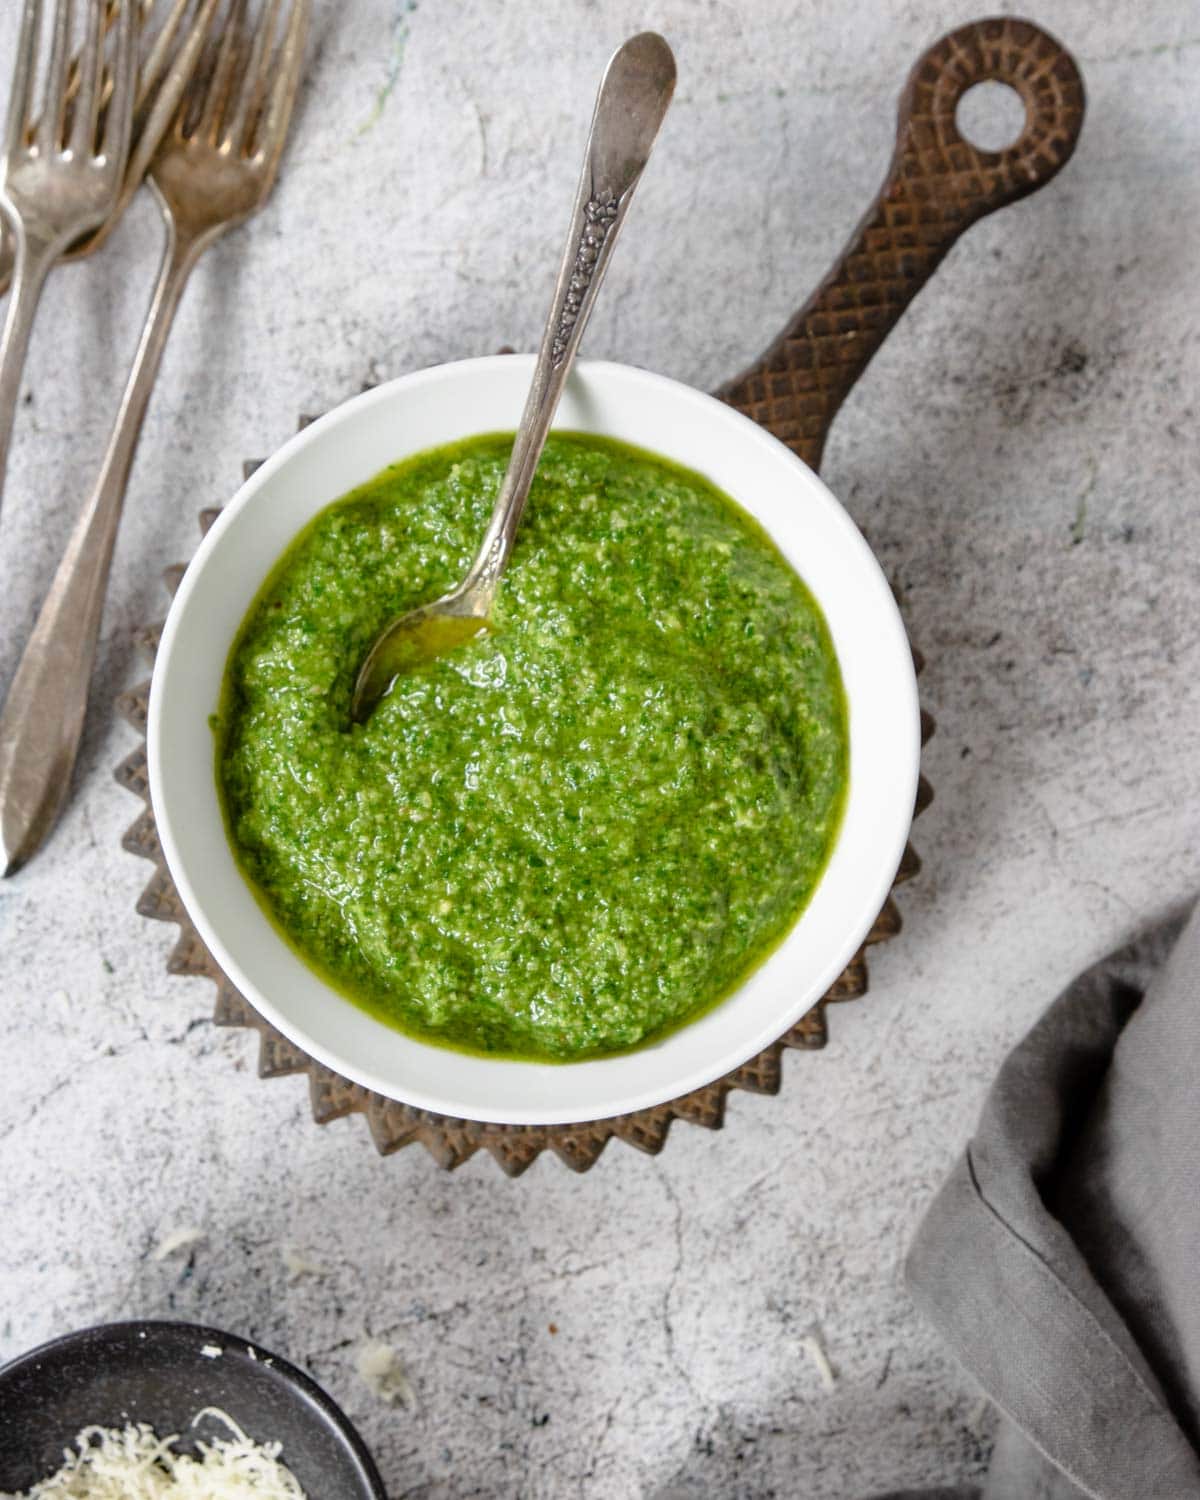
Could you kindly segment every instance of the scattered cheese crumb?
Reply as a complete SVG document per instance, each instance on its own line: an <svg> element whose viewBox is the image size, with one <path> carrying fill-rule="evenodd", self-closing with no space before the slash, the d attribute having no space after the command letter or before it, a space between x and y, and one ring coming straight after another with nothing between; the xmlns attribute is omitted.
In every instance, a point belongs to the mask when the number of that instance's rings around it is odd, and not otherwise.
<svg viewBox="0 0 1200 1500"><path fill-rule="evenodd" d="M196 1226L183 1226L167 1232L153 1253L153 1260L161 1261L179 1250L190 1246L206 1238L205 1230Z"/></svg>
<svg viewBox="0 0 1200 1500"><path fill-rule="evenodd" d="M223 1349L219 1346L208 1344L204 1344L200 1351L202 1357L213 1359L223 1356Z"/></svg>
<svg viewBox="0 0 1200 1500"><path fill-rule="evenodd" d="M76 1437L74 1450L64 1450L64 1464L55 1474L37 1482L25 1495L0 1495L0 1500L306 1500L296 1477L277 1460L282 1446L277 1442L256 1445L229 1415L216 1408L207 1408L197 1414L192 1426L206 1417L224 1424L233 1436L195 1441L198 1457L174 1452L178 1434L160 1439L147 1423L127 1424L122 1430L87 1426Z"/></svg>
<svg viewBox="0 0 1200 1500"><path fill-rule="evenodd" d="M809 1356L820 1378L822 1384L827 1391L835 1388L837 1378L836 1373L829 1359L819 1332L815 1327L801 1337L800 1346Z"/></svg>
<svg viewBox="0 0 1200 1500"><path fill-rule="evenodd" d="M356 1367L360 1376L375 1396L389 1404L401 1404L409 1409L416 1405L415 1393L394 1347L381 1341L371 1340L357 1352Z"/></svg>
<svg viewBox="0 0 1200 1500"><path fill-rule="evenodd" d="M320 1278L327 1274L326 1268L307 1259L287 1244L281 1246L281 1255L288 1274L288 1281L295 1281L306 1275Z"/></svg>
<svg viewBox="0 0 1200 1500"><path fill-rule="evenodd" d="M988 1431L991 1403L989 1398L985 1396L980 1398L973 1407L968 1415L966 1424L969 1431L975 1436L982 1436Z"/></svg>

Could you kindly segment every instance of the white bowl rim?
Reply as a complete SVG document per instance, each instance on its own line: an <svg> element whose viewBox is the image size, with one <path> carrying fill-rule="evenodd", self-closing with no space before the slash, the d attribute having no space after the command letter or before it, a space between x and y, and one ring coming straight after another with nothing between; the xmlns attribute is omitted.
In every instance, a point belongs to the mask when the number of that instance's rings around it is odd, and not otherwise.
<svg viewBox="0 0 1200 1500"><path fill-rule="evenodd" d="M818 476L771 433L716 398L666 376L632 366L604 361L578 360L571 381L639 388L647 397L697 405L697 414L726 424L747 449L769 450L773 462L790 466L798 489L816 506L861 570L860 584L870 595L879 652L890 664L889 689L896 701L890 756L894 809L884 811L873 868L861 875L840 942L831 946L825 963L788 988L794 998L771 1009L769 1019L747 1028L738 1043L655 1084L623 1083L602 1104L572 1102L569 1085L553 1103L505 1105L476 1097L465 1099L405 1078L402 1083L312 1034L254 980L209 915L185 853L165 776L163 706L164 690L180 631L199 583L237 518L276 475L359 413L430 387L503 370L505 380L514 376L523 400L533 356L496 355L447 363L416 371L354 396L295 434L243 483L203 539L175 595L157 650L147 723L149 784L162 852L184 908L223 971L262 1018L319 1063L377 1093L444 1116L507 1124L542 1125L579 1123L636 1112L684 1096L732 1072L783 1036L829 988L860 946L889 893L908 839L917 784L920 749L919 710L911 650L892 592L873 553L847 513ZM765 970L779 962L812 909L815 896L783 941L734 993L714 1009L646 1049L577 1063L531 1064L452 1053L468 1068L534 1069L566 1078L630 1062L664 1048L737 1000ZM444 1056L448 1050L408 1038L415 1047ZM358 1009L335 990L325 987L331 1002ZM829 610L811 576L805 579L829 618ZM852 776L842 828L856 797ZM393 462L422 450L406 446ZM347 485L328 496L328 504L351 487ZM258 904L246 885L245 900Z"/></svg>

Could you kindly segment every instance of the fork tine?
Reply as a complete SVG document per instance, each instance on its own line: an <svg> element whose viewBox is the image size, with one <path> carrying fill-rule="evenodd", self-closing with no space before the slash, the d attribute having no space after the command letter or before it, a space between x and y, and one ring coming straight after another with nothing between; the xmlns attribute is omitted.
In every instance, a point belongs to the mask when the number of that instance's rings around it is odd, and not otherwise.
<svg viewBox="0 0 1200 1500"><path fill-rule="evenodd" d="M55 12L51 55L48 69L46 94L37 128L36 137L39 150L47 154L57 150L62 136L63 115L71 65L68 54L71 26L72 0L58 0Z"/></svg>
<svg viewBox="0 0 1200 1500"><path fill-rule="evenodd" d="M24 140L27 122L30 118L35 71L34 62L40 34L42 6L41 0L26 0L18 41L6 123L5 152L10 155L20 148Z"/></svg>
<svg viewBox="0 0 1200 1500"><path fill-rule="evenodd" d="M80 57L77 53L71 60L67 71L64 101L64 133L65 135L66 115L72 115L81 85L80 72ZM118 11L118 0L106 0L103 25L103 36L105 44ZM106 73L102 83L102 88L98 108L103 109L110 91L110 83Z"/></svg>
<svg viewBox="0 0 1200 1500"><path fill-rule="evenodd" d="M257 135L257 156L265 161L269 179L275 173L283 149L302 67L307 28L311 5L310 0L293 0L291 13L275 66L275 79Z"/></svg>
<svg viewBox="0 0 1200 1500"><path fill-rule="evenodd" d="M102 146L105 157L123 166L129 152L134 104L137 87L137 50L138 8L134 0L123 0L117 20L112 72L112 92L107 106Z"/></svg>
<svg viewBox="0 0 1200 1500"><path fill-rule="evenodd" d="M91 155L94 146L99 98L103 80L103 40L105 5L104 0L88 0L88 20L86 40L78 61L79 89L74 105L70 143L70 149L76 157Z"/></svg>
<svg viewBox="0 0 1200 1500"><path fill-rule="evenodd" d="M137 109L145 107L163 75L171 58L176 34L193 0L173 0L170 12L157 34L139 74Z"/></svg>
<svg viewBox="0 0 1200 1500"><path fill-rule="evenodd" d="M213 28L213 18L219 0L201 0L189 32L172 61L144 120L141 124L126 172L126 185L136 187L145 175L183 100L184 94L192 80L207 39Z"/></svg>
<svg viewBox="0 0 1200 1500"><path fill-rule="evenodd" d="M239 152L248 153L251 133L258 115L267 81L267 69L275 27L279 0L266 0L261 12L250 55L246 67L236 107L224 130L225 139Z"/></svg>
<svg viewBox="0 0 1200 1500"><path fill-rule="evenodd" d="M238 51L244 29L246 0L230 0L221 43L211 76L208 81L206 98L195 131L196 136L216 144L220 134L221 120L231 92Z"/></svg>

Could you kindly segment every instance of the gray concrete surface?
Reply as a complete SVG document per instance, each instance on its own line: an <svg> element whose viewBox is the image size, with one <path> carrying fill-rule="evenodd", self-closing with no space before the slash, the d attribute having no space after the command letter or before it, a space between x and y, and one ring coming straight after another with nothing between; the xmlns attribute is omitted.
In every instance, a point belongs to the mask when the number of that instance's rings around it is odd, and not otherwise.
<svg viewBox="0 0 1200 1500"><path fill-rule="evenodd" d="M319 4L307 84L280 186L264 214L208 256L186 297L140 448L113 580L87 736L72 804L45 853L0 892L0 1358L89 1321L147 1314L203 1319L262 1340L310 1368L361 1425L396 1496L864 1496L890 1485L949 1482L986 1462L991 1419L905 1297L899 1268L915 1222L966 1135L1001 1056L1069 976L1200 886L1200 523L1195 381L1200 370L1200 5L1154 0L1130 8L1032 0L1028 11L1077 51L1090 93L1089 118L1077 157L1047 191L975 227L908 315L840 416L824 470L897 580L912 636L930 660L922 695L940 726L924 760L938 798L917 829L925 872L903 895L904 934L874 959L871 996L836 1013L825 1053L790 1057L779 1098L735 1097L721 1135L679 1126L657 1161L617 1145L582 1179L548 1158L514 1184L484 1158L447 1177L417 1148L380 1161L358 1120L316 1128L300 1081L257 1081L250 1037L213 1030L209 987L164 976L171 935L133 912L147 869L118 846L138 807L111 777L134 737L112 712L113 694L139 678L133 630L163 610L159 568L192 552L197 509L229 498L243 457L271 451L310 412L386 375L536 337L599 65L622 35L651 23L676 45L682 84L586 347L711 387L755 355L823 271L878 185L891 147L895 101L912 59L944 30L979 13L963 0L585 2ZM140 199L101 258L57 272L35 334L0 528L0 685L6 684L103 445L160 248L155 210ZM372 1336L395 1345L414 1389L411 1407L384 1407L355 1373L355 1352ZM179 1225L202 1226L205 1240L158 1261L153 1247ZM802 1341L817 1326L838 1378L826 1388ZM12 62L15 5L0 14L0 78ZM289 1280L283 1246L324 1268Z"/></svg>

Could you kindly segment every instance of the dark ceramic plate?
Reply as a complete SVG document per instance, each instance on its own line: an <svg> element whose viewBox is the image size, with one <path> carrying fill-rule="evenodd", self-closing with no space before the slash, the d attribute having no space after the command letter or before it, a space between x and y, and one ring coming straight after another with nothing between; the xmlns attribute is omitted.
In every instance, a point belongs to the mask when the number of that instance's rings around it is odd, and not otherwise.
<svg viewBox="0 0 1200 1500"><path fill-rule="evenodd" d="M311 1500L386 1500L386 1492L367 1450L345 1416L313 1381L286 1361L239 1338L197 1325L163 1322L130 1322L97 1326L59 1338L18 1358L0 1370L0 1491L21 1492L59 1468L78 1431L86 1425L120 1426L129 1421L150 1423L158 1434L181 1433L180 1450L194 1452L194 1439L226 1435L221 1423L189 1424L205 1406L222 1407L256 1442L280 1441L282 1461L290 1468ZM206 1347L223 1351L216 1358L203 1352Z"/></svg>

